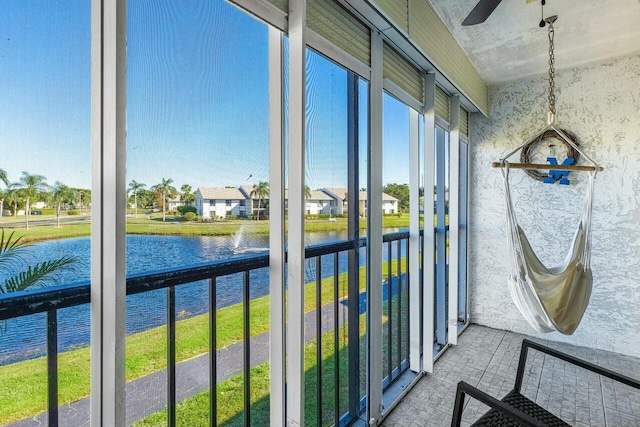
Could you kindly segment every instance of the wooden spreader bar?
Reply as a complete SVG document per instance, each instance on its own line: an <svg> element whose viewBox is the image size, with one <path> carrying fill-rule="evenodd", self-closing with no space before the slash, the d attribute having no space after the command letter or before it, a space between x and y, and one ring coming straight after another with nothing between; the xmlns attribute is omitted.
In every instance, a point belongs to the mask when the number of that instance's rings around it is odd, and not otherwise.
<svg viewBox="0 0 640 427"><path fill-rule="evenodd" d="M578 171L603 171L604 168L597 166L564 165L537 164L521 163L509 163L509 168L513 169L548 170L555 170ZM504 166L502 162L492 162L492 168L500 168Z"/></svg>

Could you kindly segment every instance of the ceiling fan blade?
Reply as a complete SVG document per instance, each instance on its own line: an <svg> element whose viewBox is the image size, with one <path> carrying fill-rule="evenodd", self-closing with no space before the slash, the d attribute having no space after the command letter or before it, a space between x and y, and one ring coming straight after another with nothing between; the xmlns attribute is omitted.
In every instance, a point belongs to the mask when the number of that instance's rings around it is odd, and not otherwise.
<svg viewBox="0 0 640 427"><path fill-rule="evenodd" d="M465 19L462 23L462 26L466 26L475 25L484 22L501 2L503 0L480 0L471 12Z"/></svg>

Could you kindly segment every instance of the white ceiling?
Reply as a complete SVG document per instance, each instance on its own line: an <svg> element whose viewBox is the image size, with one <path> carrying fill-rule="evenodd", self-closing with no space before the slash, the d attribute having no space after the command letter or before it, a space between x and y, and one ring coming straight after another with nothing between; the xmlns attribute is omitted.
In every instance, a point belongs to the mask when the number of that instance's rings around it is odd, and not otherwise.
<svg viewBox="0 0 640 427"><path fill-rule="evenodd" d="M541 5L539 1L527 4L525 0L503 0L485 23L464 27L460 24L479 0L429 0L458 42L466 52L478 71L489 85L545 73L548 68L548 27L542 28L538 26L541 19ZM640 0L547 0L544 9L544 16L559 15L555 26L556 68L561 69L620 56L640 53Z"/></svg>

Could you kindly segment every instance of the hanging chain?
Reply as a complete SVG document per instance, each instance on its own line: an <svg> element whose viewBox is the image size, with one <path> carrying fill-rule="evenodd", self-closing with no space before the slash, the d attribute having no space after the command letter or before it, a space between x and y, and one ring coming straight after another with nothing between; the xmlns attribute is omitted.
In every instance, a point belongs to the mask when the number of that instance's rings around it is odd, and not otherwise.
<svg viewBox="0 0 640 427"><path fill-rule="evenodd" d="M555 66L554 45L554 28L553 23L550 23L549 28L548 34L549 44L549 69L548 73L549 79L549 93L548 95L549 109L552 114L555 115L556 111L555 83L554 79L555 75L555 71L554 64Z"/></svg>

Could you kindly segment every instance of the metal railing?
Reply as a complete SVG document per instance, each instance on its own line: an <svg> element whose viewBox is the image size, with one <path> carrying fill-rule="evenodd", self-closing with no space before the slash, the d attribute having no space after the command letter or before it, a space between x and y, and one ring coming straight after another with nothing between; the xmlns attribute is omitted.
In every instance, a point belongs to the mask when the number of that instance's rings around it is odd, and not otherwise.
<svg viewBox="0 0 640 427"><path fill-rule="evenodd" d="M383 348L383 357L385 361L386 372L383 372L383 390L387 389L401 374L409 368L409 348L408 341L410 324L408 315L409 297L409 259L408 255L409 241L409 232L400 232L383 235L383 243L386 247L387 258L386 273L387 278L383 301L386 311L386 322L383 326L385 330L386 342ZM394 263L396 268L395 275L393 271ZM395 245L395 257L393 251Z"/></svg>
<svg viewBox="0 0 640 427"><path fill-rule="evenodd" d="M267 267L269 262L268 254L247 256L148 274L130 276L127 280L126 293L130 295L162 289L167 289L167 413L169 426L175 425L176 409L176 320L175 287L203 280L209 280L210 307L216 307L216 278L239 273L243 273L243 370L245 378L249 378L250 361L249 308L249 271ZM58 362L57 325L58 310L83 304L90 303L90 284L70 284L52 288L8 294L0 296L0 321L43 312L47 312L47 346L48 408L48 426L58 426ZM209 309L210 339L210 387L217 384L216 335L216 319L215 310ZM250 425L250 381L244 381L244 407L245 425ZM210 393L210 420L217 419L216 393Z"/></svg>
<svg viewBox="0 0 640 427"><path fill-rule="evenodd" d="M346 380L348 384L348 409L344 414L341 410L341 386L344 380L341 376L340 339L340 327L347 322L348 345L359 349L360 344L359 317L361 308L359 300L359 271L346 271L349 277L348 286L355 287L356 292L349 292L358 296L352 299L341 295L339 290L341 254L354 253L357 260L359 249L366 245L366 239L362 238L357 241L349 240L327 244L314 245L306 248L305 257L313 267L315 278L315 307L314 316L315 320L315 382L316 386L315 393L316 402L315 425L327 425L324 415L324 395L323 390L326 381L323 377L323 365L325 361L323 354L323 335L328 333L329 326L323 330L323 312L331 313L333 322L332 337L334 344L333 361L333 400L331 420L335 426L347 425L358 417L360 412L360 406L358 397L360 393L359 380L359 356L348 362L348 374ZM323 257L330 257L329 270L332 281L333 299L328 305L323 305L322 299L323 275ZM340 306L345 300L348 304L348 314L340 318Z"/></svg>
<svg viewBox="0 0 640 427"><path fill-rule="evenodd" d="M340 426L347 425L357 418L363 409L360 389L360 354L355 358L352 346L359 349L361 344L359 318L366 306L360 303L361 292L358 283L359 271L346 271L350 275L348 296L339 294L340 266L346 254L358 260L359 249L366 245L366 238L308 246L305 251L307 262L315 265L315 307L316 373L317 425L324 425L328 422ZM268 266L269 254L256 254L215 261L183 268L129 276L126 282L126 295L133 295L162 289L166 290L167 392L167 417L169 426L175 425L176 411L176 287L204 280L208 281L209 300L209 382L212 391L217 385L217 327L216 323L217 281L221 277L242 273L242 349L243 361L244 425L251 425L250 362L251 358L250 313L250 272ZM77 283L22 292L0 295L0 321L40 313L46 313L46 347L48 387L48 426L58 426L58 310L90 303L90 283ZM387 248L387 281L386 296L388 341L384 355L388 362L383 387L387 387L408 368L408 335L409 331L408 300L408 246L409 232L385 234L383 241ZM333 414L330 420L323 418L323 384L322 367L326 362L322 350L322 336L328 332L323 326L323 312L331 306L333 312L334 368ZM330 257L334 265L327 277L333 276L333 300L324 307L322 301L323 257ZM348 374L345 379L341 374L341 365L339 339L340 327L348 322ZM215 392L210 392L210 424L216 425L218 409ZM348 317L344 315L340 318L340 304L348 304ZM343 381L348 381L348 396L341 396ZM348 409L341 411L341 398L348 399ZM395 275L392 268L395 262Z"/></svg>

